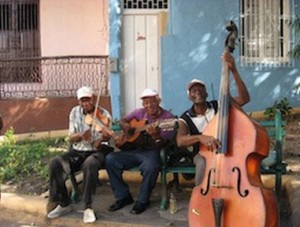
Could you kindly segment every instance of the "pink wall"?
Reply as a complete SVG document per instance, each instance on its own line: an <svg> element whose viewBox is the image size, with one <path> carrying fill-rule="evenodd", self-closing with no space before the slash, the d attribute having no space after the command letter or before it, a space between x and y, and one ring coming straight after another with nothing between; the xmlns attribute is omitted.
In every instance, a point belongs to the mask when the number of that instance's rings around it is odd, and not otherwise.
<svg viewBox="0 0 300 227"><path fill-rule="evenodd" d="M69 112L73 106L77 105L77 100L74 98L54 98L50 99L43 98L45 99L34 99L12 100L0 100L0 113L3 117L4 127L0 134L4 134L7 129L13 127L16 135L17 134L35 132L39 132L57 130L63 130L68 128L68 120ZM101 97L101 106L111 111L110 97Z"/></svg>

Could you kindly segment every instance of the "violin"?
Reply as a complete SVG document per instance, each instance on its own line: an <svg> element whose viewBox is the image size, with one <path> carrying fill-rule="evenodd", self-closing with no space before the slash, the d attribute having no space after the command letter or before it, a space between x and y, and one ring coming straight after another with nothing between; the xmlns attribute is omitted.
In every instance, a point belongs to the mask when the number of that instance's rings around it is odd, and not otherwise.
<svg viewBox="0 0 300 227"><path fill-rule="evenodd" d="M85 123L90 126L91 131L95 131L99 133L104 133L103 135L109 138L110 136L113 140L114 139L116 147L120 148L126 143L128 139L126 135L123 131L119 131L115 132L114 131L109 129L110 127L110 119L103 115L100 109L98 109L92 113L86 115L85 118Z"/></svg>
<svg viewBox="0 0 300 227"><path fill-rule="evenodd" d="M110 125L110 119L105 116L102 112L101 109L97 108L91 113L87 114L86 113L85 119L85 123L90 127L92 131L94 130L99 133L102 132L103 127L109 127Z"/></svg>

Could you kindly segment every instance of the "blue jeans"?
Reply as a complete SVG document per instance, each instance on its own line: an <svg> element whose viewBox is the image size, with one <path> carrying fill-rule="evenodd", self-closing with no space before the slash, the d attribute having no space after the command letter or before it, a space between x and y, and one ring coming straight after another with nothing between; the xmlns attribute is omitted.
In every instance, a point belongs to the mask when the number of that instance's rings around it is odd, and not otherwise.
<svg viewBox="0 0 300 227"><path fill-rule="evenodd" d="M159 172L160 168L160 153L159 149L151 149L147 150L135 149L137 150L112 152L105 157L105 166L109 176L113 192L117 200L125 199L126 197L131 196L128 184L125 183L122 176L123 171L130 169L134 167L138 167L141 172L142 177L143 177L138 198L138 202L145 204L148 203L153 189L154 189Z"/></svg>

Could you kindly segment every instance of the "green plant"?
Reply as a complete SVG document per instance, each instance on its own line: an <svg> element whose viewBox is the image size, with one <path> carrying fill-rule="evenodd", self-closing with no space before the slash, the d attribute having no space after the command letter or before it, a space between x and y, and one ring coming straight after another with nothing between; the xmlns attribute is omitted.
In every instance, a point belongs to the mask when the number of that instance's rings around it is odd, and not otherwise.
<svg viewBox="0 0 300 227"><path fill-rule="evenodd" d="M293 107L291 107L287 98L283 98L283 99L279 101L275 101L274 105L270 107L266 108L265 112L264 110L264 115L269 119L274 119L276 112L278 112L278 110L281 114L283 119L286 119L289 115Z"/></svg>
<svg viewBox="0 0 300 227"><path fill-rule="evenodd" d="M0 181L3 182L10 181L17 182L25 179L34 177L42 179L46 181L48 180L48 163L51 158L56 155L62 152L66 149L68 145L64 138L46 139L36 140L34 141L30 140L26 140L17 142L14 135L14 130L11 128L5 133L3 142L0 145Z"/></svg>

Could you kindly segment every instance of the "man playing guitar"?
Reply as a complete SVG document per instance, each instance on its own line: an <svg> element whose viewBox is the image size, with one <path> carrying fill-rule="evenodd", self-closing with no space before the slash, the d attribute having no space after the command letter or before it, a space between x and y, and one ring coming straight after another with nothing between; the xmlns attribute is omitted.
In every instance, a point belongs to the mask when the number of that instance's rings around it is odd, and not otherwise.
<svg viewBox="0 0 300 227"><path fill-rule="evenodd" d="M125 150L121 148L121 151L108 154L105 159L105 164L110 180L113 192L117 201L108 208L109 211L115 211L134 202L133 198L130 192L129 187L124 181L122 175L123 171L138 166L143 177L138 197L135 204L130 212L133 214L139 214L145 211L149 205L151 193L156 183L160 168L160 148L173 139L173 131L164 131L159 126L159 122L165 119L175 119L172 113L162 108L160 105L161 100L158 94L155 90L147 88L143 92L141 96L142 104L143 108L138 108L122 118L120 124L126 135L129 137L134 134L136 129L132 127L131 121L141 121L145 120L148 124L144 131L140 132L139 137L134 142L131 148Z"/></svg>

